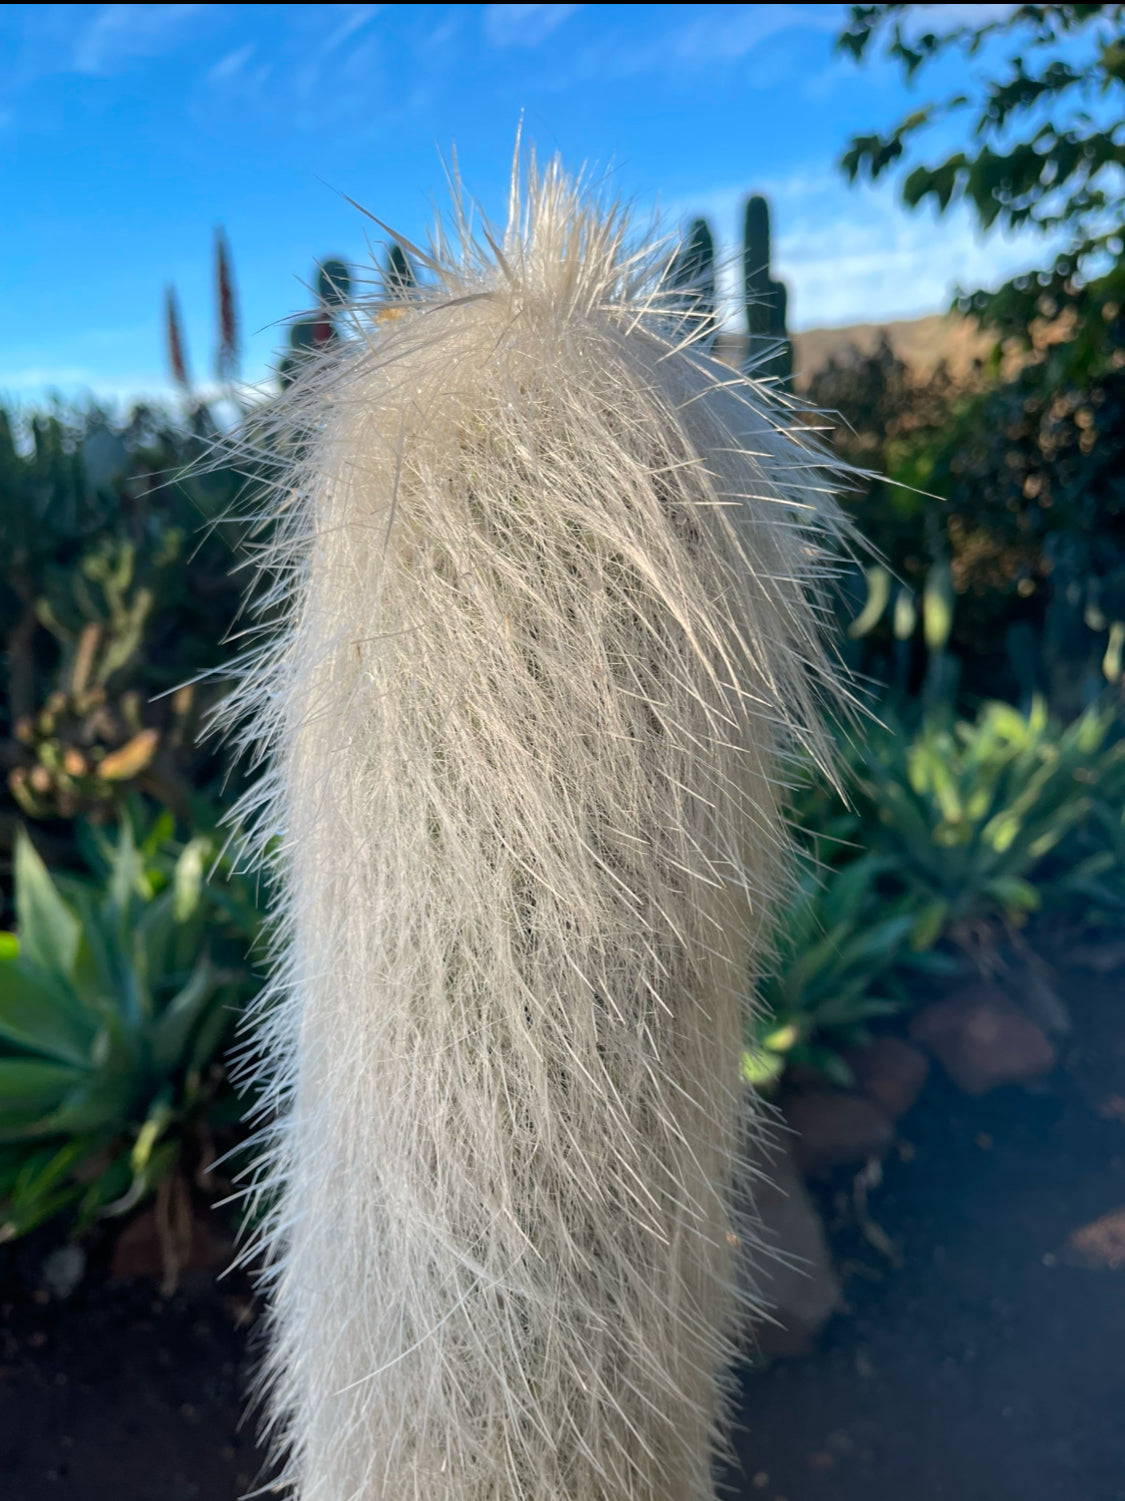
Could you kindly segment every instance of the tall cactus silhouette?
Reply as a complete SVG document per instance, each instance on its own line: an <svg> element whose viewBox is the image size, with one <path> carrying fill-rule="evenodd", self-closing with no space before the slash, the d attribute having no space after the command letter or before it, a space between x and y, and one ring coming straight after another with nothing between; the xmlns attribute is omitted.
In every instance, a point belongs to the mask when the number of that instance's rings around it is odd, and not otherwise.
<svg viewBox="0 0 1125 1501"><path fill-rule="evenodd" d="M668 285L675 292L674 304L688 316L701 339L709 342L716 330L716 290L714 238L706 219L696 217L669 270Z"/></svg>
<svg viewBox="0 0 1125 1501"><path fill-rule="evenodd" d="M352 287L351 270L345 261L329 257L319 264L317 274L317 307L311 314L297 319L290 324L288 340L289 348L278 368L278 377L283 389L290 384L307 358L336 342L340 336L338 324L342 311L349 301Z"/></svg>
<svg viewBox="0 0 1125 1501"><path fill-rule="evenodd" d="M745 367L754 376L787 380L792 376L793 352L787 329L787 290L785 284L771 277L770 220L768 202L760 195L753 195L746 201L743 245L745 304L749 339Z"/></svg>
<svg viewBox="0 0 1125 1501"><path fill-rule="evenodd" d="M406 252L400 244L395 242L390 245L383 275L384 289L389 300L403 300L417 287L417 279L414 269Z"/></svg>

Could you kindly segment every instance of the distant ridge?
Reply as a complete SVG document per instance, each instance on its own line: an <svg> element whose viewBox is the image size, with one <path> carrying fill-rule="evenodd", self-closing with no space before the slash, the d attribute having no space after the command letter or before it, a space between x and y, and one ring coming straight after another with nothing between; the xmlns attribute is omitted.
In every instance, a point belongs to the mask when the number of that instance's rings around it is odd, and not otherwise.
<svg viewBox="0 0 1125 1501"><path fill-rule="evenodd" d="M994 344L994 338L981 333L973 321L955 313L928 315L917 319L810 329L792 334L796 390L805 389L812 375L826 366L833 358L842 358L853 348L866 356L874 351L884 335L896 355L919 377L930 373L944 360L956 378L969 374L975 361L985 358ZM717 340L716 353L732 364L739 363L745 349L745 335L724 331Z"/></svg>

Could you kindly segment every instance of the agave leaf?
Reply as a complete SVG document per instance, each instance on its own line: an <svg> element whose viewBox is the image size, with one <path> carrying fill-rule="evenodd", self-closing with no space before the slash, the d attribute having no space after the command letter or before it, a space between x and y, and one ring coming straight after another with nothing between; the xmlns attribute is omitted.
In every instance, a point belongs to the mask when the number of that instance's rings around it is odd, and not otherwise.
<svg viewBox="0 0 1125 1501"><path fill-rule="evenodd" d="M841 950L840 959L842 969L849 969L858 965L869 965L873 974L892 962L912 931L916 920L914 913L906 913L881 921L865 931L861 932Z"/></svg>
<svg viewBox="0 0 1125 1501"><path fill-rule="evenodd" d="M988 738L994 742L995 736L1000 736L1014 748L1025 749L1032 737L1031 722L1012 706L1000 701L989 702L981 721L981 729ZM991 743L987 748L992 749Z"/></svg>
<svg viewBox="0 0 1125 1501"><path fill-rule="evenodd" d="M41 1123L63 1104L69 1095L89 1075L68 1065L34 1058L0 1058L0 1142L21 1140L45 1133L40 1128Z"/></svg>
<svg viewBox="0 0 1125 1501"><path fill-rule="evenodd" d="M762 1040L763 1047L772 1053L784 1053L790 1050L798 1041L800 1037L800 1029L794 1021L790 1021L775 1029L766 1035Z"/></svg>
<svg viewBox="0 0 1125 1501"><path fill-rule="evenodd" d="M865 570L867 598L862 610L848 628L847 633L850 639L860 639L871 631L883 616L890 598L891 586L891 576L887 569L879 564Z"/></svg>
<svg viewBox="0 0 1125 1501"><path fill-rule="evenodd" d="M1014 876L1002 876L990 880L984 888L985 892L1000 901L1007 909L1017 911L1029 911L1038 909L1042 904L1042 898L1038 890L1027 881Z"/></svg>
<svg viewBox="0 0 1125 1501"><path fill-rule="evenodd" d="M954 596L951 570L947 562L939 561L930 568L923 589L923 633L926 646L931 653L943 651L949 639L952 627Z"/></svg>
<svg viewBox="0 0 1125 1501"><path fill-rule="evenodd" d="M7 1042L79 1068L89 1068L91 1045L97 1030L97 1016L83 1009L75 997L68 994L64 981L47 986L40 981L53 977L37 977L30 963L17 959L0 962L0 1038Z"/></svg>
<svg viewBox="0 0 1125 1501"><path fill-rule="evenodd" d="M80 922L58 892L45 866L26 833L22 828L17 836L14 866L16 894L16 912L21 950L26 958L44 970L68 977L72 972L80 935Z"/></svg>
<svg viewBox="0 0 1125 1501"><path fill-rule="evenodd" d="M69 1206L82 1194L82 1187L69 1174L87 1152L86 1142L71 1142L56 1150L52 1143L36 1151L21 1150L22 1167L17 1181L3 1197L0 1209L0 1243L26 1234Z"/></svg>
<svg viewBox="0 0 1125 1501"><path fill-rule="evenodd" d="M132 947L134 963L144 978L149 989L175 968L174 953L177 925L172 891L165 891L148 905L136 925Z"/></svg>
<svg viewBox="0 0 1125 1501"><path fill-rule="evenodd" d="M950 912L949 902L942 898L936 898L926 903L919 909L911 927L910 944L915 951L921 951L931 948L941 935Z"/></svg>
<svg viewBox="0 0 1125 1501"><path fill-rule="evenodd" d="M948 764L939 755L935 754L932 771L932 785L934 793L944 819L951 823L960 823L964 816L964 809Z"/></svg>
<svg viewBox="0 0 1125 1501"><path fill-rule="evenodd" d="M204 883L204 862L210 847L210 840L198 837L189 841L177 859L174 872L174 910L176 922L187 922L198 911Z"/></svg>
<svg viewBox="0 0 1125 1501"><path fill-rule="evenodd" d="M135 1140L130 1156L130 1165L134 1174L144 1174L149 1165L154 1149L163 1133L174 1118L171 1092L166 1089L161 1092L151 1106Z"/></svg>
<svg viewBox="0 0 1125 1501"><path fill-rule="evenodd" d="M202 1072L212 1059L238 1014L238 995L235 987L227 986L216 996L214 1005L207 1011L195 1033L186 1063L189 1078Z"/></svg>
<svg viewBox="0 0 1125 1501"><path fill-rule="evenodd" d="M187 982L154 1022L151 1029L151 1047L154 1067L162 1077L177 1068L187 1047L193 1030L215 998L214 971L205 957L199 963Z"/></svg>
<svg viewBox="0 0 1125 1501"><path fill-rule="evenodd" d="M39 1136L88 1134L112 1129L128 1121L133 1110L142 1082L133 1069L104 1067L95 1073L83 1074L64 1100L52 1111L36 1123L35 1134Z"/></svg>
<svg viewBox="0 0 1125 1501"><path fill-rule="evenodd" d="M759 1089L765 1088L776 1082L785 1068L785 1061L782 1056L762 1050L747 1048L742 1053L742 1074L745 1081L753 1087Z"/></svg>

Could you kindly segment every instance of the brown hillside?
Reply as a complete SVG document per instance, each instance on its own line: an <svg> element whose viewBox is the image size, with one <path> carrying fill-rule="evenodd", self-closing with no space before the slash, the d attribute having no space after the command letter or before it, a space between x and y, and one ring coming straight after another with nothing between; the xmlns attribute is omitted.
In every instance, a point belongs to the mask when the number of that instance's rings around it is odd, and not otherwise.
<svg viewBox="0 0 1125 1501"><path fill-rule="evenodd" d="M973 322L955 313L929 315L918 319L805 330L793 335L796 390L802 390L815 372L853 348L866 355L874 351L882 335L887 337L895 354L920 376L930 373L943 359L956 377L970 373L974 361L985 357L995 341L979 331ZM739 363L745 347L745 337L739 333L724 332L717 342L717 353L731 363Z"/></svg>

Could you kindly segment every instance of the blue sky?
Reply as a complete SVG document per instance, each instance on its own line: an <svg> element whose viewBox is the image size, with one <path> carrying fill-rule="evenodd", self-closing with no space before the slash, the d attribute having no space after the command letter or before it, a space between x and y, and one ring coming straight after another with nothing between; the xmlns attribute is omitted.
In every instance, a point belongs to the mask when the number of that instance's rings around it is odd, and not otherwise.
<svg viewBox="0 0 1125 1501"><path fill-rule="evenodd" d="M276 323L304 305L315 258L333 254L363 264L368 223L340 196L346 193L409 237L421 235L444 186L441 155L455 145L464 179L487 212L500 212L518 119L539 151L609 170L614 187L644 210L659 206L671 226L700 211L710 217L725 249L734 249L741 201L751 191L766 191L774 209L774 269L789 282L791 324L797 328L917 315L945 306L955 283L988 284L1043 253L1036 244L976 240L965 219L934 220L901 212L888 188L849 190L834 166L850 131L888 125L912 98L885 64L859 70L832 50L846 7L834 5L560 5L54 5L0 7L0 171L5 231L0 241L0 389L26 403L52 389L118 399L167 391L161 324L162 288L171 281L179 291L193 371L206 379L215 355L212 228L224 225L232 248L245 341L244 375L260 379L283 339ZM1007 6L935 6L979 15Z"/></svg>

